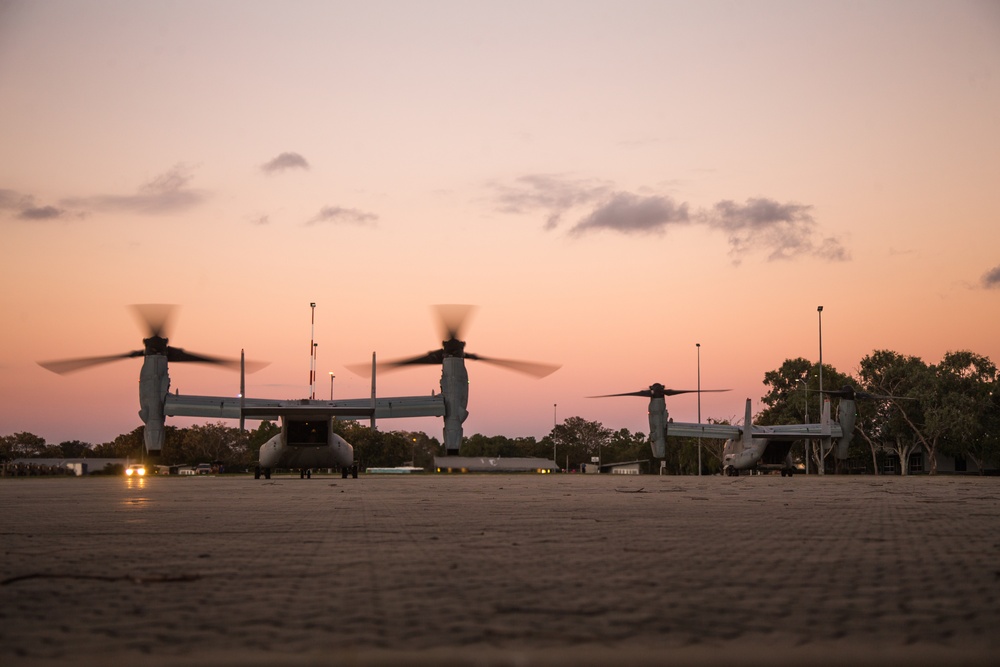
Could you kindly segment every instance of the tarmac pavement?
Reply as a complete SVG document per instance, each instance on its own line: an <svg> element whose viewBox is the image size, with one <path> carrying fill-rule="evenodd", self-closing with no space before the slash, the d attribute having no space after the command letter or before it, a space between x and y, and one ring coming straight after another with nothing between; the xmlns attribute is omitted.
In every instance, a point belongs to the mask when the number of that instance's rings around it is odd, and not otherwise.
<svg viewBox="0 0 1000 667"><path fill-rule="evenodd" d="M1000 659L1000 479L957 476L919 477L813 476L676 477L599 475L362 475L358 480L321 475L303 481L297 475L254 481L251 476L112 478L0 478L0 662L4 665L487 665L938 665L997 665Z"/></svg>

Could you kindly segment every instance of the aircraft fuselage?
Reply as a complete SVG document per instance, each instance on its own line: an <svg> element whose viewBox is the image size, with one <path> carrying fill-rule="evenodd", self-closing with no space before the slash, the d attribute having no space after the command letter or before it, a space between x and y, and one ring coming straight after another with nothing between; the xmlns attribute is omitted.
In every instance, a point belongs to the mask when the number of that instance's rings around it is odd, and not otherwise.
<svg viewBox="0 0 1000 667"><path fill-rule="evenodd" d="M792 442L787 440L772 440L765 438L751 438L747 441L740 439L730 439L726 440L723 451L723 470L728 474L738 474L738 471L758 469L778 469L788 471L792 469L789 453Z"/></svg>
<svg viewBox="0 0 1000 667"><path fill-rule="evenodd" d="M349 467L353 465L353 447L337 434L330 434L330 442L318 445L306 444L286 444L283 440L283 434L278 434L262 445L259 454L259 464L261 468L271 469L280 468L334 468Z"/></svg>
<svg viewBox="0 0 1000 667"><path fill-rule="evenodd" d="M269 478L272 471L278 468L298 469L302 476L308 476L313 468L337 468L346 476L350 472L357 476L357 469L354 463L354 450L352 445L333 431L331 417L320 414L283 414L281 432L262 445L259 451L259 462L255 476Z"/></svg>

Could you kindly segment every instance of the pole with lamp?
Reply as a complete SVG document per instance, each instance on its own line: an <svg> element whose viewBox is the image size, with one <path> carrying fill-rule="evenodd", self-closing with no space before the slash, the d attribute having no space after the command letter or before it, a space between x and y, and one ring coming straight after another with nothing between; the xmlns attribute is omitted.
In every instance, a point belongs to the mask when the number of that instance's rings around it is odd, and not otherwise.
<svg viewBox="0 0 1000 667"><path fill-rule="evenodd" d="M697 353L697 382L698 396L697 400L698 412L698 424L701 425L701 405L700 392L700 343L696 343ZM699 434L698 441L698 476L702 476L702 447L701 438Z"/></svg>
<svg viewBox="0 0 1000 667"><path fill-rule="evenodd" d="M330 401L332 402L334 398L334 382L335 376L333 372L329 372L330 378Z"/></svg>
<svg viewBox="0 0 1000 667"><path fill-rule="evenodd" d="M823 305L817 306L818 318L819 348L819 388L818 395L820 403L819 404L820 415L824 414L822 401L824 400L823 387L823 357L822 334L822 317ZM824 474L823 456L817 463L817 474ZM822 452L822 444L821 446L821 454Z"/></svg>
<svg viewBox="0 0 1000 667"><path fill-rule="evenodd" d="M801 378L797 381L802 384L804 393L804 403L805 409L804 418L805 424L809 425L808 396L808 385L809 371L807 370L804 378ZM804 474L808 474L809 466L809 444L810 440L807 437L804 441L804 459L805 469Z"/></svg>
<svg viewBox="0 0 1000 667"><path fill-rule="evenodd" d="M553 461L558 468L557 457L557 445L556 440L554 432L553 435ZM554 403L553 408L553 432L557 426L557 405L558 404Z"/></svg>
<svg viewBox="0 0 1000 667"><path fill-rule="evenodd" d="M316 302L310 302L311 314L311 332L310 355L310 368L309 377L310 399L315 399L316 369L316 354L315 331L315 314Z"/></svg>

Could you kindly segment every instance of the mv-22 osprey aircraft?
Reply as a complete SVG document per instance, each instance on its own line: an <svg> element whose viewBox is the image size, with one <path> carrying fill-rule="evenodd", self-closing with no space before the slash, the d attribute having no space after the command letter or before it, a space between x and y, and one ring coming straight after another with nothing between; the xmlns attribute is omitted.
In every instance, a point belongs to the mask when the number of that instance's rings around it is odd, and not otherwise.
<svg viewBox="0 0 1000 667"><path fill-rule="evenodd" d="M378 368L384 371L394 370L416 365L441 365L442 369L440 384L444 408L444 442L447 455L457 455L463 439L463 423L468 418L469 378L465 363L465 359L485 362L539 378L547 376L559 369L561 365L487 357L465 351L466 342L459 338L468 319L475 307L470 305L451 304L435 306L442 340L442 347L418 356L379 363ZM354 364L346 366L355 373L363 374L367 372L367 364ZM375 368L373 364L371 372L374 378Z"/></svg>
<svg viewBox="0 0 1000 667"><path fill-rule="evenodd" d="M427 396L376 397L375 354L371 364L372 388L370 399L351 399L331 401L246 398L244 374L264 368L265 364L195 354L168 345L167 329L174 305L133 305L133 310L150 334L143 341L145 349L114 355L38 363L49 370L61 375L125 358L144 357L139 384L140 416L145 425L144 439L147 452L157 453L163 448L165 416L180 416L240 419L241 429L245 419L281 419L281 432L261 447L255 476L268 478L275 468L298 468L303 476L312 468L340 468L344 477L350 473L357 476L352 446L333 432L331 420L337 417L351 419L369 418L373 429L377 419L434 416L445 418L444 439L447 452L456 455L462 442L463 424L468 415L468 376L464 359L480 360L542 378L560 368L555 365L491 358L464 352L465 342L457 338L473 306L437 306L444 336L441 349L413 358L387 362L380 367L392 369L417 364L442 364L441 394ZM215 364L241 369L241 384L239 397L225 397L171 394L167 362L195 362Z"/></svg>
<svg viewBox="0 0 1000 667"><path fill-rule="evenodd" d="M371 399L352 399L332 401L245 398L245 373L261 369L268 364L228 359L192 353L168 345L167 329L174 305L133 305L133 310L148 330L149 336L142 340L145 348L121 354L38 363L43 367L58 374L65 374L125 358L144 357L139 383L140 418L145 425L144 442L147 452L156 456L164 445L166 416L185 416L215 418L239 418L241 430L245 419L281 419L281 432L262 445L255 476L269 478L275 468L298 468L303 476L312 468L339 468L345 478L350 474L358 477L352 446L333 432L331 421L336 417L356 419L369 418L373 429L377 418L392 418L445 415L445 402L443 396L376 397L373 371ZM195 362L220 365L241 370L241 384L239 397L221 397L171 394L168 363Z"/></svg>
<svg viewBox="0 0 1000 667"><path fill-rule="evenodd" d="M855 397L888 398L856 392L850 387L823 393L840 397L837 422L831 422L829 398L825 396L820 423L765 426L752 425L751 399L746 400L745 418L742 425L707 424L675 422L669 420L664 397L685 393L711 392L728 390L682 390L668 389L656 382L646 390L593 397L642 396L650 398L648 412L652 454L659 459L665 458L667 436L718 439L726 439L723 451L723 472L727 475L739 475L741 470L780 469L782 476L791 476L794 471L790 450L795 440L822 439L824 452L833 446L833 440L837 441L835 456L842 460L847 458L857 413Z"/></svg>

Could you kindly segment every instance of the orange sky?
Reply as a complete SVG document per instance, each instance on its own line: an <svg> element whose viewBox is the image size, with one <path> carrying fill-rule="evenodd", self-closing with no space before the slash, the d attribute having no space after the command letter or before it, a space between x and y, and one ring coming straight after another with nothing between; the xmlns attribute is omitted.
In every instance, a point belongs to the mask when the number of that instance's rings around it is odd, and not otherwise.
<svg viewBox="0 0 1000 667"><path fill-rule="evenodd" d="M250 396L307 396L310 302L315 302L320 396L327 396L332 370L337 397L367 396L369 380L349 373L344 364L415 355L439 346L430 303L479 304L466 332L468 350L481 355L562 363L560 371L540 381L472 362L468 433L544 436L556 418L578 415L614 429L648 430L643 399L585 399L587 395L636 391L658 381L675 388L695 387L699 341L703 387L734 390L701 398L703 417L740 418L744 397L760 400L763 375L789 357L818 355L817 305L823 304L823 360L848 373L872 350L888 348L936 363L947 350L970 349L1000 362L1000 202L992 191L1000 178L1000 10L989 2L763 3L667 2L426 3L364 2L180 2L171 4L49 1L0 4L0 220L5 250L0 337L0 435L29 430L54 443L71 438L100 443L138 426L136 386L140 362L134 359L64 377L42 370L36 360L119 353L140 348L142 333L123 306L134 303L181 303L170 342L196 352L237 357L241 348L272 365L249 379ZM236 394L239 377L219 369L176 365L170 374L181 393ZM436 389L440 372L429 366L381 376L379 395L424 394ZM676 420L695 421L697 398L680 395L667 404ZM439 419L383 423L441 436Z"/></svg>

